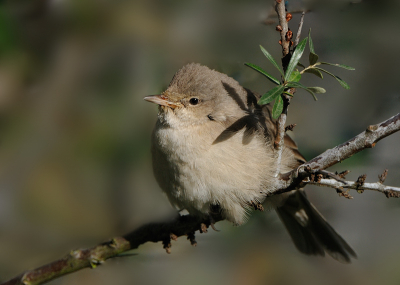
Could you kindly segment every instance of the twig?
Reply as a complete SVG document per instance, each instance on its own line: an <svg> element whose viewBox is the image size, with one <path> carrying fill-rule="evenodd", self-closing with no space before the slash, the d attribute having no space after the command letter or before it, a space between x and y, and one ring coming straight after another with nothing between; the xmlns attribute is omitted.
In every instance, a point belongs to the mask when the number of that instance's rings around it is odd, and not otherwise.
<svg viewBox="0 0 400 285"><path fill-rule="evenodd" d="M290 50L292 34L288 26L288 21L292 18L291 14L286 13L285 5L284 1L280 0L276 0L276 4L275 9L278 15L279 23L280 27L279 29L281 37L282 52L283 56L282 61L283 70L286 71L288 63L289 63L291 56ZM285 127L288 109L290 102L291 96L282 94L283 103L283 110L277 121L277 135L274 143L276 159L275 162L275 177L277 177L280 173L282 154L284 145ZM301 33L301 29L303 24L304 14L303 12L300 23L298 33L298 37ZM293 87L286 91L292 95L297 91Z"/></svg>
<svg viewBox="0 0 400 285"><path fill-rule="evenodd" d="M280 172L281 161L284 143L285 129L286 119L287 115L288 107L290 103L290 96L286 95L281 95L284 102L283 106L283 110L277 121L277 135L275 139L274 145L275 149L275 177L279 177ZM276 0L276 4L275 9L277 13L281 29L279 29L281 37L282 54L283 54L282 62L283 70L285 71L290 60L291 55L289 50L290 44L290 40L288 41L285 39L289 29L287 19L285 5L284 1L280 0ZM292 90L292 94L296 91Z"/></svg>
<svg viewBox="0 0 400 285"><path fill-rule="evenodd" d="M288 99L283 96L282 96L284 100L284 108L282 113L279 117L277 122L277 126L278 134L274 143L275 149L276 160L275 165L275 173L274 177L278 177L279 173L280 175L280 170L282 155L284 143L285 130L285 126L287 114L288 107L289 103Z"/></svg>
<svg viewBox="0 0 400 285"><path fill-rule="evenodd" d="M302 13L300 21L298 30L294 44L294 46L295 48L298 44L300 40L301 34L302 29L304 20L305 12L302 12Z"/></svg>
<svg viewBox="0 0 400 285"><path fill-rule="evenodd" d="M306 163L308 165L313 169L325 169L348 158L357 153L367 148L371 148L375 147L376 143L382 139L400 130L400 113L383 122L376 125L371 125L363 132L357 136L340 145L328 150Z"/></svg>
<svg viewBox="0 0 400 285"><path fill-rule="evenodd" d="M294 127L296 127L297 124L291 124L285 127L285 132L289 131L293 131Z"/></svg>
<svg viewBox="0 0 400 285"><path fill-rule="evenodd" d="M282 53L284 57L289 54L289 47L290 41L286 41L286 35L288 31L288 22L286 19L286 14L285 5L284 1L280 0L276 0L276 4L275 9L278 15L279 23L282 28L280 32L281 35ZM284 69L285 71L285 66Z"/></svg>
<svg viewBox="0 0 400 285"><path fill-rule="evenodd" d="M308 184L329 187L337 189L337 188L352 189L359 191L360 190L366 190L377 191L385 194L387 198L392 197L400 198L400 187L386 186L379 182L373 183L364 183L361 187L358 182L350 181L344 181L347 183L345 184L333 179L322 179L318 182L314 182L312 181L306 183Z"/></svg>
<svg viewBox="0 0 400 285"><path fill-rule="evenodd" d="M378 175L379 181L380 183L384 183L384 182L386 178L388 173L388 169L385 169L383 173L380 175Z"/></svg>

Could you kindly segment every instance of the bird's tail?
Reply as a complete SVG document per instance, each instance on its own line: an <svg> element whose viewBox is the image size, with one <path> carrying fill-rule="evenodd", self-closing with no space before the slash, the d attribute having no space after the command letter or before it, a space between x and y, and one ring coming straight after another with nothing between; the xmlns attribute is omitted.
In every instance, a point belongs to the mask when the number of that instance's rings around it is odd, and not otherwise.
<svg viewBox="0 0 400 285"><path fill-rule="evenodd" d="M324 256L326 252L335 259L343 263L350 263L350 257L356 258L356 254L352 248L347 243L328 223L325 219L308 200L303 190L299 190L290 195L282 206L276 208L278 215L287 229L295 245L300 252L310 255L319 255Z"/></svg>

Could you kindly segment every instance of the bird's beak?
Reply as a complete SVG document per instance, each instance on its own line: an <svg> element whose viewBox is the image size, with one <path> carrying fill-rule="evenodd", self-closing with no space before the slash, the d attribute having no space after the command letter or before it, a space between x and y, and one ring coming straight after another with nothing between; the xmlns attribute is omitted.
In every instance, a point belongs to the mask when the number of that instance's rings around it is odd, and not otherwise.
<svg viewBox="0 0 400 285"><path fill-rule="evenodd" d="M178 105L179 104L168 101L168 97L167 97L163 95L150 95L152 96L148 96L144 97L144 100L157 104L161 106L164 106L169 107L173 109L177 107Z"/></svg>

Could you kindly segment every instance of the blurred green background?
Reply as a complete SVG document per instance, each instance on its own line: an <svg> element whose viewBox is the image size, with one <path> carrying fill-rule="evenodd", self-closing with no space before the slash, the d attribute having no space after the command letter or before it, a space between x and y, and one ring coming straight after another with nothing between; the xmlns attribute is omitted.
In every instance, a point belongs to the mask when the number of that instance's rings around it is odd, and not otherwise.
<svg viewBox="0 0 400 285"><path fill-rule="evenodd" d="M244 66L244 62L256 63L277 76L277 72L258 49L260 43L277 58L281 57L275 25L263 25L272 10L273 1L257 0L183 1L139 0L2 0L0 4L0 281L4 281L27 269L36 267L61 257L72 249L88 247L129 231L147 222L165 219L174 213L153 178L150 159L150 135L156 119L157 107L142 100L145 95L159 94L168 84L174 73L187 62L198 62L232 76L245 86L261 93L272 87L264 77ZM332 189L307 187L309 197L337 231L353 246L360 258L349 265L342 265L330 258L308 257L298 253L274 212L255 213L246 225L239 227L223 222L216 224L221 231L197 235L198 246L194 249L184 237L173 243L172 254L167 255L160 244L147 244L134 251L138 255L113 259L94 270L86 269L54 281L48 284L366 284L400 284L400 218L400 201L374 192L352 193L354 200L341 199ZM315 102L305 91L298 91L290 107L288 122L298 124L293 135L305 156L309 159L363 131L368 125L380 122L400 111L399 71L400 57L399 19L400 5L398 1L299 1L291 0L288 9L312 9L305 17L303 37L311 26L316 53L325 61L353 66L357 71L327 68L349 83L351 90L345 90L332 78L319 79L311 75L304 75L304 84L311 86L319 85L329 90ZM367 181L374 183L385 168L390 169L386 184L400 186L400 133L378 142L376 149L363 151L330 170L350 169L349 180L368 173ZM297 32L299 17L297 13L289 24Z"/></svg>

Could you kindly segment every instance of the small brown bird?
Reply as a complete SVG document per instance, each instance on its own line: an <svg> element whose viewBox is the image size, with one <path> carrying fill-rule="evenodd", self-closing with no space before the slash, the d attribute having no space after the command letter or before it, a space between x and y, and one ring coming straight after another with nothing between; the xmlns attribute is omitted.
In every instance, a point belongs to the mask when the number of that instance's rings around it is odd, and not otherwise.
<svg viewBox="0 0 400 285"><path fill-rule="evenodd" d="M160 186L174 206L179 210L186 209L190 214L207 217L217 209L223 217L236 225L241 225L246 221L254 203L265 203L274 207L299 250L305 254L324 255L325 251L340 262L346 263L350 262L350 257L356 257L355 251L335 231L308 200L304 192L300 190L278 195L265 199L265 194L270 192L275 170L274 165L275 159L273 145L276 135L276 122L271 115L270 105L259 106L257 102L260 96L245 88L232 78L207 67L192 63L185 66L176 73L166 91L161 95L148 96L143 99L159 105L158 119L152 137L152 153L154 174ZM294 141L286 135L281 164L281 173L292 170L305 161L304 157L300 154Z"/></svg>

